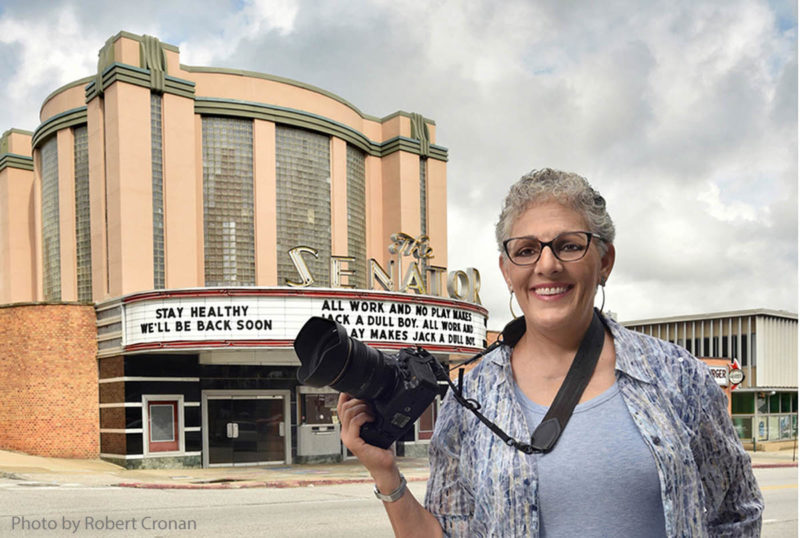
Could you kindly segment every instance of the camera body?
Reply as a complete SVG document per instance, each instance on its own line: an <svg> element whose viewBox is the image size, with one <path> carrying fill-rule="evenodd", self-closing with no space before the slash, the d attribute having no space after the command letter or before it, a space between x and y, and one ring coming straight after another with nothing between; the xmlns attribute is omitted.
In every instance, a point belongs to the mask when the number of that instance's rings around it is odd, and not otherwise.
<svg viewBox="0 0 800 538"><path fill-rule="evenodd" d="M312 317L303 326L295 339L294 348L301 364L296 376L300 382L309 386L320 387L327 386L373 404L375 420L361 427L361 436L367 443L383 448L387 448L406 433L439 393L444 395L448 385L440 385L437 381L449 381L448 374L436 358L422 348L406 348L394 355L388 355L368 346L356 339L349 337L345 328L333 320L320 317Z"/></svg>
<svg viewBox="0 0 800 538"><path fill-rule="evenodd" d="M436 359L422 348L407 348L401 350L396 356L383 356L397 370L396 385L393 389L386 392L387 397L371 400L374 410L375 420L363 425L361 429L361 437L369 444L383 448L387 448L395 441L404 435L440 392L438 381L440 375L437 370L443 373L443 369Z"/></svg>

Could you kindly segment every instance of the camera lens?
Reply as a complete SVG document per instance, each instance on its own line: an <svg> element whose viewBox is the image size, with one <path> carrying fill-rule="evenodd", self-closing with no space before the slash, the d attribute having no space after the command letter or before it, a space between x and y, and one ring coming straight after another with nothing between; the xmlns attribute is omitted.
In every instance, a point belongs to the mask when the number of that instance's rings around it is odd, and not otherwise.
<svg viewBox="0 0 800 538"><path fill-rule="evenodd" d="M377 399L386 390L392 391L396 383L396 369L381 352L367 346L358 340L348 337L344 327L332 320L318 317L311 317L297 335L294 344L294 349L302 364L296 376L302 384L318 387L329 386L334 389L360 399Z"/></svg>

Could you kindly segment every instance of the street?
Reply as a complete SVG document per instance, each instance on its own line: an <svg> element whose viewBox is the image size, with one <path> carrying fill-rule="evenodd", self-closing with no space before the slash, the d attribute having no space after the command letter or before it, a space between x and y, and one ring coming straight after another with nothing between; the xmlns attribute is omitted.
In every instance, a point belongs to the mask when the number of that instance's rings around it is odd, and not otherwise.
<svg viewBox="0 0 800 538"><path fill-rule="evenodd" d="M62 536L180 536L205 537L234 536L305 537L313 536L338 537L392 537L392 532L380 502L372 495L370 484L361 483L314 487L216 490L138 489L107 487L23 485L12 480L0 479L0 535L9 537ZM770 538L797 538L797 468L761 468L755 471L766 500L762 537ZM424 495L425 481L409 483L410 490L421 500Z"/></svg>
<svg viewBox="0 0 800 538"><path fill-rule="evenodd" d="M796 538L798 534L798 512L797 468L762 468L754 470L765 500L765 509L763 517L762 534L765 538Z"/></svg>
<svg viewBox="0 0 800 538"><path fill-rule="evenodd" d="M66 487L0 487L0 536L114 536L109 523L106 529L98 529L106 519L119 523L115 532L120 536L184 536L201 537L242 536L305 537L311 536L388 537L393 536L381 504L373 495L369 484L359 483L333 486L277 489L265 488L230 490L191 490ZM188 531L152 529L155 522L173 522L176 528L183 522ZM415 482L408 484L415 495L424 496L425 482ZM32 525L44 523L56 527L51 530L33 530ZM22 528L21 516L26 518L27 529ZM79 522L78 531L68 522ZM86 529L87 520L95 529Z"/></svg>

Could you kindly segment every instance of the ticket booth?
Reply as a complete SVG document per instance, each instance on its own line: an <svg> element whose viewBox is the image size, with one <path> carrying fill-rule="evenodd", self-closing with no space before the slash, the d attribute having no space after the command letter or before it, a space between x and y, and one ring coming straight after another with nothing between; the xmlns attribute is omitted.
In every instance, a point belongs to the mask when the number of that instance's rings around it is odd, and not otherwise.
<svg viewBox="0 0 800 538"><path fill-rule="evenodd" d="M297 433L298 437L297 452L297 459L299 463L305 463L325 461L340 461L342 453L342 445L340 439L340 427L336 409L339 393L327 387L319 388L303 386L297 386L298 422Z"/></svg>

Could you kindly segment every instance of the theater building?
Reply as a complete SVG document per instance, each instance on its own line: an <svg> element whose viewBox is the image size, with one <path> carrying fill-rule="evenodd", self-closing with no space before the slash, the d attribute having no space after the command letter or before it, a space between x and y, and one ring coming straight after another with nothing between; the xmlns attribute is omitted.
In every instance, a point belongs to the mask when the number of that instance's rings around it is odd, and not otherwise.
<svg viewBox="0 0 800 538"><path fill-rule="evenodd" d="M733 423L742 441L747 447L768 450L791 446L797 437L798 314L766 309L737 311L630 321L622 323L628 328L678 344L706 362L720 385L728 392Z"/></svg>
<svg viewBox="0 0 800 538"><path fill-rule="evenodd" d="M480 305L480 277L475 269L447 267L446 172L448 151L436 142L436 123L420 114L399 112L380 118L366 115L347 101L320 88L266 74L181 64L179 50L152 37L120 32L99 50L97 72L52 91L42 104L38 127L32 132L9 128L0 138L0 447L49 456L98 457L129 467L200 466L304 462L345 457L338 435L334 391L299 385L295 377L299 363L291 347L296 333L310 316L326 316L343 324L351 335L388 352L420 344L445 362L471 354L484 347L487 311ZM398 447L406 453L424 450L435 421L435 401Z"/></svg>

